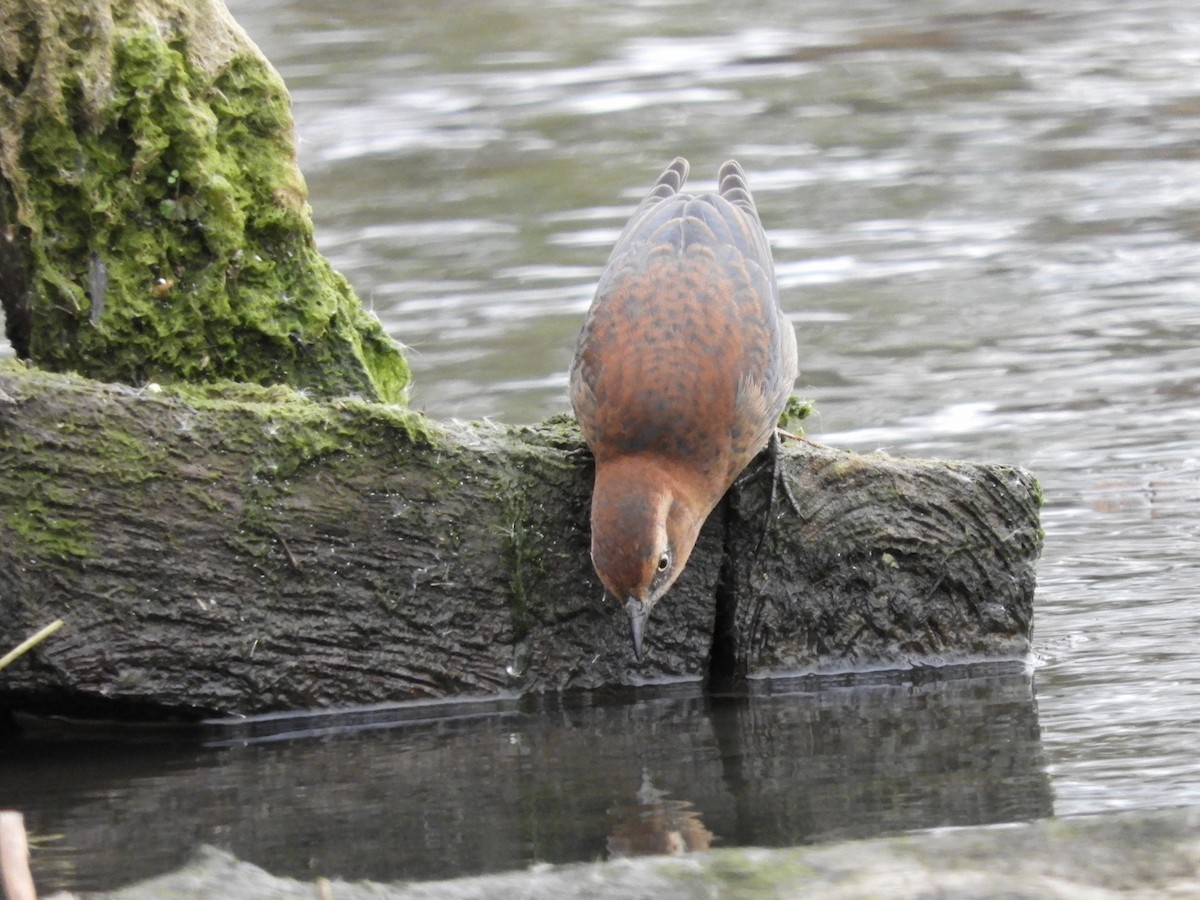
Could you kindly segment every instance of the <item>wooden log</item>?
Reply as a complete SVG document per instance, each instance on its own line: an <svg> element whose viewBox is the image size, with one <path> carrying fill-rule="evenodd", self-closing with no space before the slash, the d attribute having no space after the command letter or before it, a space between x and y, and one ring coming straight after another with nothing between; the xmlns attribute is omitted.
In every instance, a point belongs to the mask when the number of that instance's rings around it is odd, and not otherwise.
<svg viewBox="0 0 1200 900"><path fill-rule="evenodd" d="M976 659L1020 659L1028 652L1039 532L1040 489L1030 474L1008 467L861 456L797 441L780 460L801 513L780 502L767 512L771 467L761 466L712 514L684 576L652 614L641 665L631 657L622 609L604 601L588 557L587 509L593 471L573 422L565 418L530 427L436 423L399 407L354 400L316 401L285 388L137 389L32 369L0 363L0 648L13 646L48 621L61 618L64 627L0 674L0 705L35 711L195 716L711 677L718 683L772 671L891 667Z"/></svg>
<svg viewBox="0 0 1200 900"><path fill-rule="evenodd" d="M768 504L767 479L733 495L717 628L726 638L716 644L731 656L713 661L719 672L740 676L814 668L831 671L913 662L934 663L1024 655L1032 629L1033 595L1043 535L1038 523L1042 496L1037 480L1020 468L963 462L893 458L885 454L857 455L804 442L790 449L786 472L800 510L770 531L770 542L756 553L757 528Z"/></svg>

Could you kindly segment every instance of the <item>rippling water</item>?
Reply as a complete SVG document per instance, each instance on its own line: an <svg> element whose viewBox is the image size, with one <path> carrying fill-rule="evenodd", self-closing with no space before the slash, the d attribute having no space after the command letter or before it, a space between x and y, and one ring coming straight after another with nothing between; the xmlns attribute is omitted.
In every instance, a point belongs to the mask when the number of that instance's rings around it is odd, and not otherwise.
<svg viewBox="0 0 1200 900"><path fill-rule="evenodd" d="M1020 464L1044 481L1046 543L1036 604L1036 702L1021 732L1022 761L1000 780L1024 801L987 806L987 814L902 816L887 829L1200 802L1200 665L1193 645L1200 628L1200 450L1200 20L1190 2L1011 2L999 10L981 0L909 5L867 0L726 4L683 2L354 3L236 0L230 8L288 80L322 248L410 353L418 381L413 401L435 416L530 421L566 409L566 373L575 334L610 245L631 209L671 156L688 155L701 188L729 155L744 163L775 251L783 302L799 332L802 365L798 392L817 404L809 434L836 447ZM764 842L839 833L825 825L774 833L743 829L729 811L724 833ZM582 838L563 859L601 854L609 826L588 821ZM540 845L526 833L504 863L523 865ZM982 756L1005 752L1007 738L983 731ZM879 800L863 823L905 806ZM873 759L875 777L893 778L885 760ZM524 827L537 831L537 810L522 810ZM630 803L643 773L628 772ZM904 715L883 730L901 735ZM715 744L722 727L703 725Z"/></svg>

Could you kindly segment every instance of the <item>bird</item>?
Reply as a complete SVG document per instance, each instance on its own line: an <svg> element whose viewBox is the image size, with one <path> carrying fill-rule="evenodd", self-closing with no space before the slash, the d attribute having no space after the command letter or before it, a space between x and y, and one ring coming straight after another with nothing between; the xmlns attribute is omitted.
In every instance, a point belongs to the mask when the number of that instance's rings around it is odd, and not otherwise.
<svg viewBox="0 0 1200 900"><path fill-rule="evenodd" d="M684 193L690 163L680 156L667 166L620 233L602 274L581 330L569 374L569 397L584 439L596 462L590 515L592 564L607 594L625 606L635 658L642 661L645 627L651 611L682 573L706 519L745 468L766 445L777 448L776 426L799 374L796 332L780 307L771 250L742 166L732 159L719 166L716 193Z"/></svg>

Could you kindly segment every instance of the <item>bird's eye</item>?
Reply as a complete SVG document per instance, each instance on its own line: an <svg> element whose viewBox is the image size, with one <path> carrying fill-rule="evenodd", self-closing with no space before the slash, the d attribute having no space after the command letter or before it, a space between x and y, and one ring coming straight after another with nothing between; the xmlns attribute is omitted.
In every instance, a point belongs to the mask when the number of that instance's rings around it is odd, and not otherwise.
<svg viewBox="0 0 1200 900"><path fill-rule="evenodd" d="M657 568L659 572L665 572L670 566L670 557L669 553L665 552L659 557Z"/></svg>

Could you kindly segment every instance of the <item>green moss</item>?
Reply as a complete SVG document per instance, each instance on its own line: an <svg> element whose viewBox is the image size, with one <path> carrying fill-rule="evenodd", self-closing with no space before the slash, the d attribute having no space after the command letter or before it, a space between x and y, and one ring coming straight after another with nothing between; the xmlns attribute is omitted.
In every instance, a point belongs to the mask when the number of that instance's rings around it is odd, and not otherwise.
<svg viewBox="0 0 1200 900"><path fill-rule="evenodd" d="M40 556L85 558L90 555L91 535L86 526L60 514L59 510L72 508L72 503L65 491L48 476L40 475L20 484L6 485L6 508L3 522L12 539L25 544L28 551Z"/></svg>
<svg viewBox="0 0 1200 900"><path fill-rule="evenodd" d="M39 34L37 84L10 100L20 122L15 163L3 170L14 197L29 259L30 357L39 365L60 371L75 370L97 379L130 383L231 380L305 387L324 397L354 395L400 403L410 374L398 347L316 250L303 180L295 163L289 98L279 77L248 43L212 69L197 64L215 51L188 42L236 42L236 33L209 34L160 16L153 27L140 3L118 5L112 22L93 21L106 13L64 14Z"/></svg>
<svg viewBox="0 0 1200 900"><path fill-rule="evenodd" d="M1031 487L1033 492L1033 496L1036 507L1040 510L1045 504L1045 496L1043 486L1038 478L1031 478L1032 483Z"/></svg>
<svg viewBox="0 0 1200 900"><path fill-rule="evenodd" d="M211 490L192 483L184 483L179 488L180 494L185 496L199 506L213 512L219 512L225 509L225 503L213 495ZM215 475L209 480L215 480Z"/></svg>
<svg viewBox="0 0 1200 900"><path fill-rule="evenodd" d="M506 492L505 519L510 523L503 534L509 573L511 616L515 643L522 641L531 629L529 601L525 585L525 569L528 563L528 547L526 541L526 525L524 519L524 508L523 495L515 491Z"/></svg>
<svg viewBox="0 0 1200 900"><path fill-rule="evenodd" d="M804 432L802 423L814 413L815 407L811 400L802 400L794 396L790 396L778 421L778 428L802 436Z"/></svg>
<svg viewBox="0 0 1200 900"><path fill-rule="evenodd" d="M202 422L204 411L220 412L222 425L219 437L225 446L251 454L254 461L253 477L243 491L240 551L259 558L278 551L275 510L281 496L291 491L291 480L316 462L354 452L357 446L394 454L425 453L443 445L443 431L423 416L406 408L357 400L315 401L304 393L281 385L265 386L233 382L205 385L176 385L162 391L165 401L177 400L198 414Z"/></svg>
<svg viewBox="0 0 1200 900"><path fill-rule="evenodd" d="M509 476L500 472L490 499L500 506L500 516L504 526L497 526L500 533L508 576L510 612L515 644L521 642L532 627L529 592L526 584L527 570L531 563L527 511L525 501L526 494L518 475Z"/></svg>
<svg viewBox="0 0 1200 900"><path fill-rule="evenodd" d="M552 622L558 616L553 597L539 587L548 578L554 546L563 536L543 533L536 510L531 514L525 505L525 498L535 491L519 459L513 462L519 468L497 479L495 499L501 505L505 522L509 524L504 533L509 572L514 632L519 643L535 622ZM580 451L587 451L575 417L566 413L553 415L536 425L515 427L511 433L518 437L536 459L535 469L545 474L548 467L562 471L565 483L579 476L583 462Z"/></svg>
<svg viewBox="0 0 1200 900"><path fill-rule="evenodd" d="M521 426L516 429L516 433L527 445L546 448L556 452L541 457L541 462L563 470L573 469L579 466L580 452L587 453L587 448L577 422L571 414L555 414L534 426Z"/></svg>
<svg viewBox="0 0 1200 900"><path fill-rule="evenodd" d="M812 878L815 873L810 867L786 854L757 853L728 849L706 858L704 869L707 881L711 886L714 881L719 885L719 896L733 900L782 896L801 888L805 880Z"/></svg>
<svg viewBox="0 0 1200 900"><path fill-rule="evenodd" d="M166 457L166 450L151 441L120 431L115 422L109 426L89 430L85 440L89 447L89 455L99 467L105 468L110 476L115 476L118 482L127 485L138 484L159 477L159 466Z"/></svg>
<svg viewBox="0 0 1200 900"><path fill-rule="evenodd" d="M24 541L36 549L39 555L54 557L70 557L83 558L90 555L90 536L86 529L78 523L49 514L42 506L28 504L25 508L11 510L6 517L6 524L16 539Z"/></svg>
<svg viewBox="0 0 1200 900"><path fill-rule="evenodd" d="M402 438L401 443L430 448L436 448L446 443L446 434L443 428L424 415L395 404L379 404L352 398L344 398L333 402L332 408L354 414L358 421Z"/></svg>
<svg viewBox="0 0 1200 900"><path fill-rule="evenodd" d="M362 440L371 432L387 434L393 447L414 446L436 448L445 442L443 429L422 414L394 404L383 404L350 398L329 401L315 400L305 392L281 385L265 386L241 382L224 381L208 384L172 385L164 395L177 398L196 410L208 409L241 413L247 425L244 438L256 446L266 439L274 444L291 447L298 455L308 459L331 452L340 452Z"/></svg>
<svg viewBox="0 0 1200 900"><path fill-rule="evenodd" d="M870 468L869 460L862 455L851 453L841 453L829 466L829 471L832 477L838 479L848 478Z"/></svg>
<svg viewBox="0 0 1200 900"><path fill-rule="evenodd" d="M549 446L557 446L574 447L583 443L583 438L577 421L573 415L566 413L559 413L544 419L539 425L531 427L523 427L521 430L522 436L535 437L538 443Z"/></svg>
<svg viewBox="0 0 1200 900"><path fill-rule="evenodd" d="M240 452L253 461L253 476L241 489L247 553L277 552L273 510L281 496L292 490L291 479L316 461L362 452L387 456L400 468L413 458L434 456L447 441L443 430L424 416L402 407L355 400L317 401L294 389L232 382L208 385L185 385L142 391L90 382L78 376L54 374L11 360L0 360L0 372L19 375L5 378L3 403L39 403L51 392L70 393L86 386L92 402L82 406L83 416L64 415L48 433L0 429L0 470L9 474L0 480L0 539L19 543L31 557L88 556L92 538L86 496L78 494L92 483L124 486L131 507L142 502L141 491L162 489L156 483L168 472L177 477L178 434L183 433L209 447ZM187 479L177 487L208 508L220 508L221 500ZM104 403L106 396L136 394L143 396L140 403ZM70 460L72 479L62 479L57 470L59 453ZM30 468L30 460L38 460L39 469Z"/></svg>

